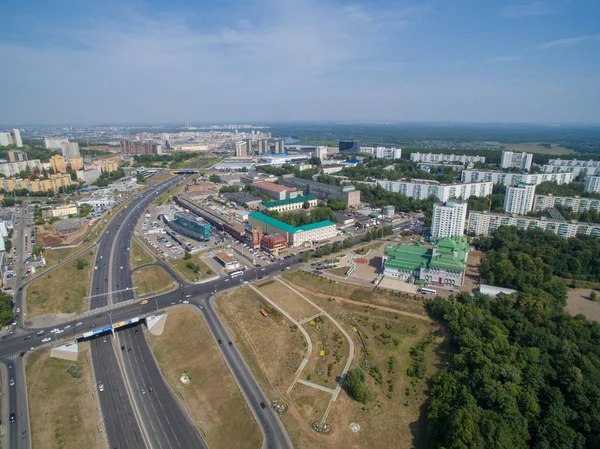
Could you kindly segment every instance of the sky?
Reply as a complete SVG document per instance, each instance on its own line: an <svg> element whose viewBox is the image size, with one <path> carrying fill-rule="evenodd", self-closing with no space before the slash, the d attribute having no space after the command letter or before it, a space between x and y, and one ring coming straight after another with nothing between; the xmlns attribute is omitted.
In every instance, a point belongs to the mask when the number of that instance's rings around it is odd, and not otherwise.
<svg viewBox="0 0 600 449"><path fill-rule="evenodd" d="M367 0L354 2L338 0L189 0L127 0L94 2L43 0L2 0L0 9L3 22L0 34L0 125L56 124L63 125L138 123L249 123L299 121L364 122L490 122L499 123L600 124L600 0L499 1L495 0Z"/></svg>

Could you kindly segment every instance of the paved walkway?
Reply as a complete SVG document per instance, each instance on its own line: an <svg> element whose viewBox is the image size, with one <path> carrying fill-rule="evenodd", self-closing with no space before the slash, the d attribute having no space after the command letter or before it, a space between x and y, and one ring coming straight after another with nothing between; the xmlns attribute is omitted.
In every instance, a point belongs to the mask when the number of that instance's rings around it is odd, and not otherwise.
<svg viewBox="0 0 600 449"><path fill-rule="evenodd" d="M346 338L349 344L349 355L339 380L338 384L335 389L327 408L321 420L321 423L326 422L332 404L336 401L347 373L350 367L354 357L355 349L354 342L346 330L326 311L279 277L275 277L275 279L320 311L324 315L335 325Z"/></svg>
<svg viewBox="0 0 600 449"><path fill-rule="evenodd" d="M323 391L332 394L336 393L335 392L335 390L318 384L313 383L303 379L299 379L297 382L304 385Z"/></svg>

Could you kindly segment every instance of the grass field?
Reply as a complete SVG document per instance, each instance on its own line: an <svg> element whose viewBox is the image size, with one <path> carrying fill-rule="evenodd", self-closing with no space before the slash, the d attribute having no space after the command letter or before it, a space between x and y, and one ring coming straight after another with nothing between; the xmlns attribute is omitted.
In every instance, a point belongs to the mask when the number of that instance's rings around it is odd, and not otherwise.
<svg viewBox="0 0 600 449"><path fill-rule="evenodd" d="M92 272L94 268L95 248L76 259L41 277L26 288L27 314L28 319L56 313L79 313L83 311L84 299L88 296ZM87 265L81 270L77 268L77 260L83 260Z"/></svg>
<svg viewBox="0 0 600 449"><path fill-rule="evenodd" d="M502 145L509 151L525 152L534 153L541 153L551 155L562 155L573 154L574 151L561 146L556 144L551 144L551 148L549 149L539 145L537 145L541 142L527 143L520 143L514 144L494 142L484 142L486 143Z"/></svg>
<svg viewBox="0 0 600 449"><path fill-rule="evenodd" d="M279 282L275 281L275 282L268 281L256 285L260 291L284 310L291 315L294 319L299 320L310 317L320 312L319 311L300 297Z"/></svg>
<svg viewBox="0 0 600 449"><path fill-rule="evenodd" d="M77 449L81 448L100 449L105 447L105 443L100 435L98 427L101 420L95 396L97 390L94 384L90 364L88 343L79 343L79 358L77 363L49 357L50 350L38 350L27 358L26 373L32 448L48 448ZM74 364L82 375L78 378L74 378L66 371L70 364Z"/></svg>
<svg viewBox="0 0 600 449"><path fill-rule="evenodd" d="M326 271L334 275L341 276L339 277L344 277L347 275L346 274L350 268L349 266L344 266L346 267L337 267Z"/></svg>
<svg viewBox="0 0 600 449"><path fill-rule="evenodd" d="M131 263L132 267L135 267L153 262L152 258L145 249L145 248L140 245L136 240L131 240Z"/></svg>
<svg viewBox="0 0 600 449"><path fill-rule="evenodd" d="M190 259L186 260L182 258L178 259L174 259L166 261L169 265L175 269L179 274L187 280L192 282L198 280L198 277L203 278L211 277L215 275L214 271L197 255L193 255ZM200 269L199 274L194 273L194 271L185 266L189 262L199 265Z"/></svg>
<svg viewBox="0 0 600 449"><path fill-rule="evenodd" d="M272 399L283 395L289 387L306 351L306 343L299 330L292 328L292 323L276 311L272 311L268 317L263 317L259 312L263 300L258 294L246 287L237 289L218 295L218 306L219 314L224 320L233 337L238 348L255 374L267 396Z"/></svg>
<svg viewBox="0 0 600 449"><path fill-rule="evenodd" d="M199 312L194 307L181 307L170 311L162 337L148 334L153 353L166 374L166 379L175 393L179 396L195 424L199 423L209 447L218 449L241 448L255 449L262 446L262 433L237 386ZM186 372L192 381L187 385L182 384L179 379ZM182 334L181 329L187 330Z"/></svg>
<svg viewBox="0 0 600 449"><path fill-rule="evenodd" d="M151 293L156 294L167 291L174 286L174 281L168 273L161 266L150 266L141 268L133 273L133 282L135 287L137 287L136 293L139 295Z"/></svg>

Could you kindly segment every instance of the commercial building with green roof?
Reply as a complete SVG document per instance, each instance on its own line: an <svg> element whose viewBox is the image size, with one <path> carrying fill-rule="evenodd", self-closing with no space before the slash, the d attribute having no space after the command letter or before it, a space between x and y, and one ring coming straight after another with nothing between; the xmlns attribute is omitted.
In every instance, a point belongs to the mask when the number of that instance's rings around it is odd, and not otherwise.
<svg viewBox="0 0 600 449"><path fill-rule="evenodd" d="M263 202L261 206L261 210L265 209L270 211L285 212L299 210L303 208L305 202L308 202L309 206L313 207L317 205L317 198L313 195L306 195L294 198L274 201Z"/></svg>
<svg viewBox="0 0 600 449"><path fill-rule="evenodd" d="M330 239L337 235L336 223L329 221L323 221L306 225L295 227L281 221L259 212L251 212L248 217L248 223L253 227L260 228L265 235L278 233L285 237L288 242L288 247L294 247L311 244L314 242Z"/></svg>
<svg viewBox="0 0 600 449"><path fill-rule="evenodd" d="M466 269L469 246L465 237L457 237L439 239L432 247L424 247L419 244L409 245L402 244L385 248L382 260L382 270L384 276L414 282L418 280L433 286L450 287L458 287L462 286Z"/></svg>

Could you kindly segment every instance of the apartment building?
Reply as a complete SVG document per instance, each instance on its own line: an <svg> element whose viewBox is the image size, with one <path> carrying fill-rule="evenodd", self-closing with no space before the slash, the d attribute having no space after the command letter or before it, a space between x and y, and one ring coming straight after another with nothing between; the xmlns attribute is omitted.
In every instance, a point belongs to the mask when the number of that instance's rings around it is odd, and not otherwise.
<svg viewBox="0 0 600 449"><path fill-rule="evenodd" d="M19 162L28 160L27 155L24 151L18 150L9 150L8 153L9 162Z"/></svg>
<svg viewBox="0 0 600 449"><path fill-rule="evenodd" d="M402 194L415 199L422 200L426 199L431 196L438 198L442 203L453 199L459 199L466 200L472 196L478 197L487 196L492 193L493 183L488 181L486 182L477 182L458 184L442 184L436 181L430 180L422 180L414 179L409 181L407 180L391 181L385 180L377 180L377 184L381 186L388 191Z"/></svg>
<svg viewBox="0 0 600 449"><path fill-rule="evenodd" d="M500 167L503 168L515 168L528 171L531 169L533 158L533 153L526 153L507 151L502 152Z"/></svg>
<svg viewBox="0 0 600 449"><path fill-rule="evenodd" d="M317 198L312 195L307 195L303 196L299 196L295 198L276 201L264 202L261 205L261 210L265 210L281 212L287 212L296 210L300 210L304 207L304 203L308 202L309 207L315 207L317 204Z"/></svg>
<svg viewBox="0 0 600 449"><path fill-rule="evenodd" d="M10 179L0 178L0 188L7 192L11 192L15 190L27 190L31 192L45 192L50 191L57 192L62 187L67 187L71 185L71 176L64 174L56 174L54 175L50 175L48 179L34 180L8 178Z"/></svg>
<svg viewBox="0 0 600 449"><path fill-rule="evenodd" d="M368 154L376 158L383 158L392 160L401 158L402 150L401 148L376 147L360 147L360 153Z"/></svg>
<svg viewBox="0 0 600 449"><path fill-rule="evenodd" d="M483 170L470 170L466 169L461 172L461 181L466 183L487 181L508 186L523 184L533 184L538 185L543 182L550 181L559 184L567 184L572 183L574 178L573 173L546 173L534 174L508 173L499 171Z"/></svg>
<svg viewBox="0 0 600 449"><path fill-rule="evenodd" d="M600 168L600 160L579 160L575 159L571 160L563 160L559 158L557 159L550 159L548 163L549 165L556 166L580 167L596 167Z"/></svg>
<svg viewBox="0 0 600 449"><path fill-rule="evenodd" d="M584 192L589 193L600 193L600 176L588 176L585 181Z"/></svg>
<svg viewBox="0 0 600 449"><path fill-rule="evenodd" d="M22 172L28 170L28 169L32 171L37 170L41 171L41 164L39 159L35 159L33 160L27 160L19 161L4 163L0 164L0 174L5 177L11 177L18 176Z"/></svg>
<svg viewBox="0 0 600 449"><path fill-rule="evenodd" d="M6 146L13 145L20 149L23 145L19 129L13 129L7 132L0 132L0 146Z"/></svg>
<svg viewBox="0 0 600 449"><path fill-rule="evenodd" d="M54 207L51 211L52 218L53 217L62 217L72 215L77 215L78 213L78 209L77 205L73 204L66 204L68 205L63 205Z"/></svg>
<svg viewBox="0 0 600 449"><path fill-rule="evenodd" d="M451 154L431 153L422 153L416 152L410 154L410 160L414 162L433 163L459 163L465 165L478 162L485 163L485 157L480 156L458 155Z"/></svg>
<svg viewBox="0 0 600 449"><path fill-rule="evenodd" d="M542 171L546 173L572 173L575 178L580 175L591 176L600 176L600 167L592 166L582 166L560 165L553 165L547 164L542 166Z"/></svg>
<svg viewBox="0 0 600 449"><path fill-rule="evenodd" d="M555 196L551 194L546 195L536 195L534 202L534 209L537 213L545 210L545 209L554 207L558 205L562 206L566 209L572 210L579 213L591 210L600 211L600 199L589 198L576 196L575 197Z"/></svg>
<svg viewBox="0 0 600 449"><path fill-rule="evenodd" d="M84 164L83 159L82 157L75 157L70 159L70 164L71 170L75 170L76 171L81 170L84 168Z"/></svg>
<svg viewBox="0 0 600 449"><path fill-rule="evenodd" d="M336 223L329 221L323 221L297 227L292 226L268 216L259 212L250 212L248 219L248 223L252 226L260 229L264 235L279 234L287 240L289 247L295 247L307 245L311 245L315 242L331 239L337 235Z"/></svg>
<svg viewBox="0 0 600 449"><path fill-rule="evenodd" d="M44 148L49 149L61 149L62 145L65 143L69 142L68 138L62 137L45 137L44 136L43 141Z"/></svg>
<svg viewBox="0 0 600 449"><path fill-rule="evenodd" d="M448 202L434 204L433 208L431 230L431 238L440 238L460 236L464 234L467 210L467 203L463 201L446 201Z"/></svg>
<svg viewBox="0 0 600 449"><path fill-rule="evenodd" d="M544 217L539 218L534 217L511 215L483 212L470 212L468 222L467 230L470 235L489 235L495 230L501 226L514 226L520 229L539 229L553 232L564 239L578 235L585 235L600 236L600 224L596 224L579 222L549 219Z"/></svg>
<svg viewBox="0 0 600 449"><path fill-rule="evenodd" d="M56 155L51 157L50 157L49 161L51 169L56 173L66 173L67 171L67 167L66 162L64 157L60 155Z"/></svg>
<svg viewBox="0 0 600 449"><path fill-rule="evenodd" d="M161 146L151 141L125 140L121 140L120 143L121 153L124 155L149 154L161 154Z"/></svg>
<svg viewBox="0 0 600 449"><path fill-rule="evenodd" d="M360 191L355 189L354 185L347 185L339 186L326 184L315 181L295 177L291 175L283 175L279 180L280 184L301 190L306 195L313 195L321 200L326 200L331 197L336 198L346 203L350 207L356 207L360 205Z"/></svg>
<svg viewBox="0 0 600 449"><path fill-rule="evenodd" d="M533 209L536 185L519 184L518 186L507 186L503 208L506 213L510 214L525 215Z"/></svg>
<svg viewBox="0 0 600 449"><path fill-rule="evenodd" d="M317 146L315 150L315 156L319 158L322 161L326 159L327 159L328 153L328 147L326 146Z"/></svg>
<svg viewBox="0 0 600 449"><path fill-rule="evenodd" d="M107 162L102 162L101 167L101 172L104 173L111 173L117 170L118 168L118 163L114 161L105 161Z"/></svg>

